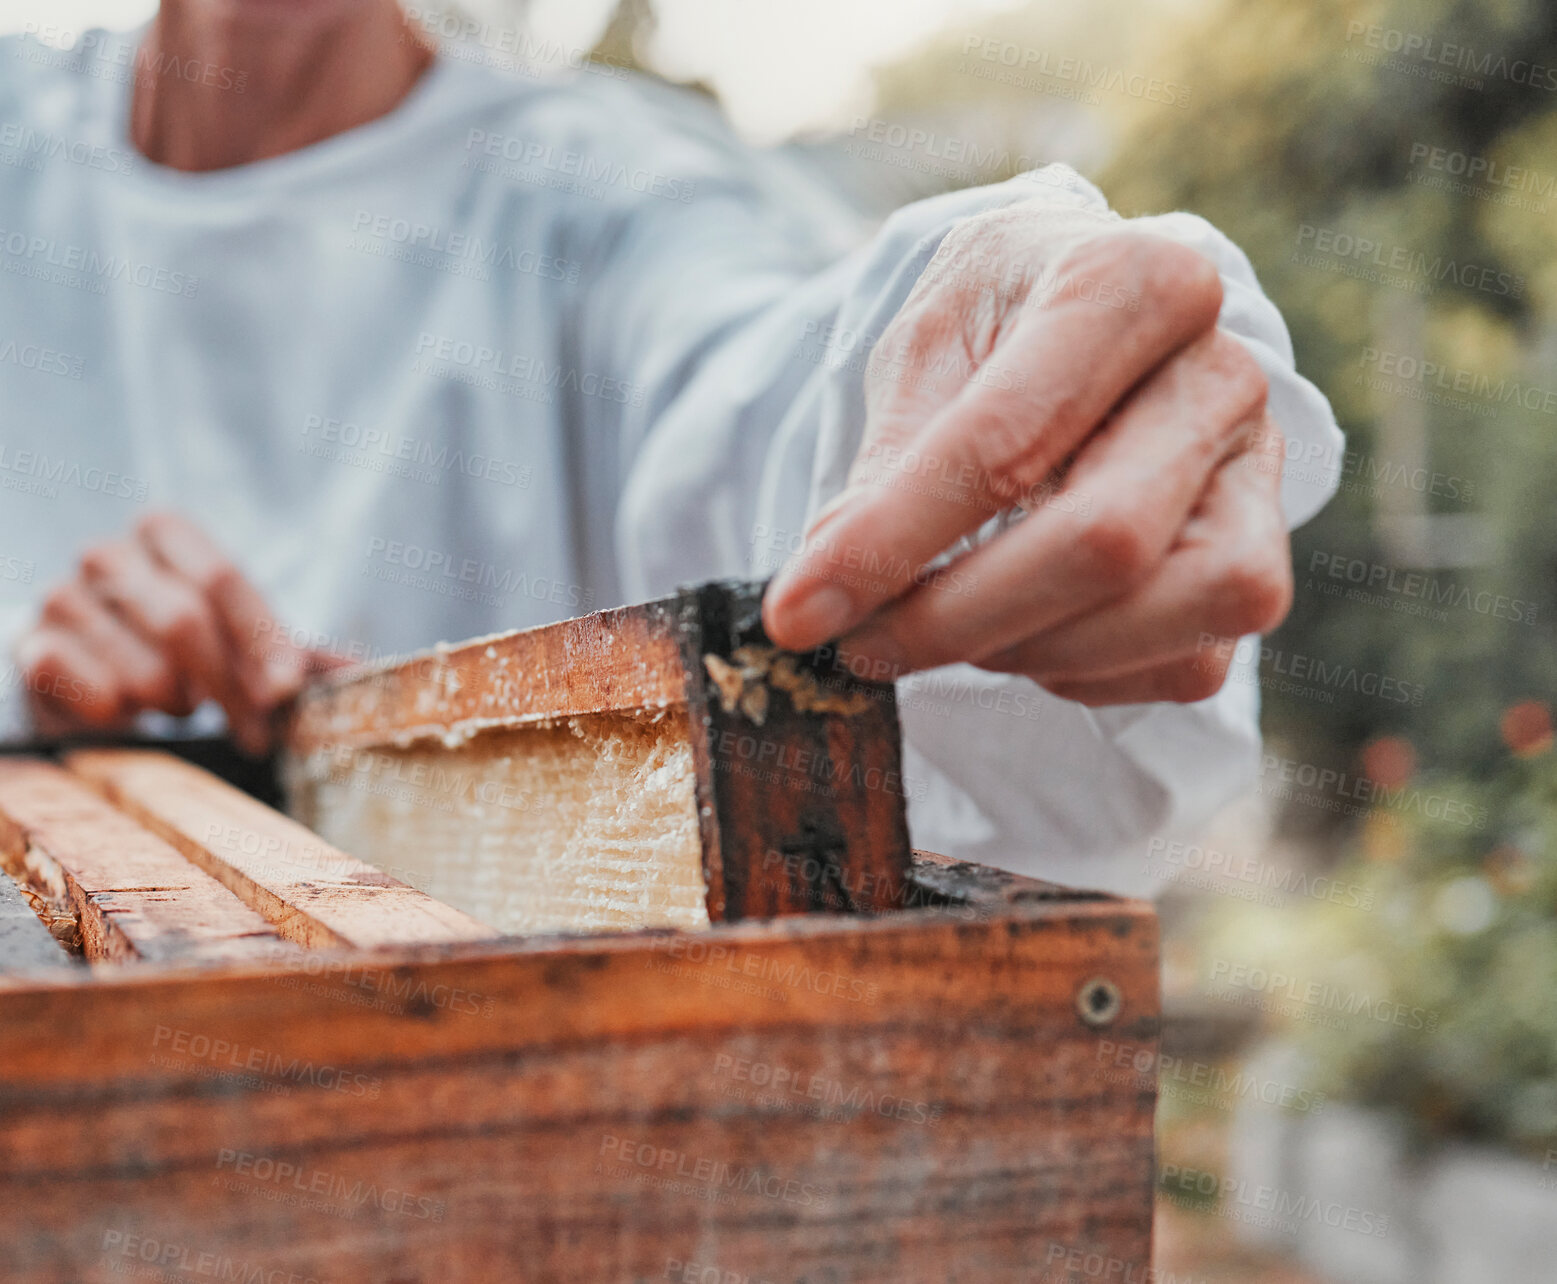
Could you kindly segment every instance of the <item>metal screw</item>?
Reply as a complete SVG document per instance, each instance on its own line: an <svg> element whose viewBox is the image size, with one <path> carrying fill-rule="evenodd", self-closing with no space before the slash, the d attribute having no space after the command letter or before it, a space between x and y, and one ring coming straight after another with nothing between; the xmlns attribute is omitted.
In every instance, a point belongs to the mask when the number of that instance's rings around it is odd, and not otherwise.
<svg viewBox="0 0 1557 1284"><path fill-rule="evenodd" d="M1084 1022L1095 1027L1107 1026L1117 1018L1122 1008L1122 995L1117 986L1105 977L1093 977L1081 986L1077 996L1077 1009Z"/></svg>

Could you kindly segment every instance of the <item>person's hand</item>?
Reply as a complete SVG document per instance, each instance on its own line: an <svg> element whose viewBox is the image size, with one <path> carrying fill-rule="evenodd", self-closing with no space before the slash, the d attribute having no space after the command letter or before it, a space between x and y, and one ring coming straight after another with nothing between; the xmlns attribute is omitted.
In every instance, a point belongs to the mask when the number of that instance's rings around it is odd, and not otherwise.
<svg viewBox="0 0 1557 1284"><path fill-rule="evenodd" d="M770 584L763 607L767 631L779 645L803 651L835 639L852 673L880 678L959 661L1029 676L1057 695L1093 705L1207 698L1221 687L1234 648L1220 641L1271 629L1287 614L1292 594L1290 551L1279 495L1283 442L1266 409L1266 380L1250 353L1216 326L1223 294L1215 266L1191 249L1096 216L1016 206L957 224L876 346L866 371L866 433L845 490L815 521L802 549ZM1026 511L1001 533L948 562L936 560L994 515L1015 505Z"/></svg>
<svg viewBox="0 0 1557 1284"><path fill-rule="evenodd" d="M37 623L19 641L15 652L41 728L47 732L118 729L145 709L185 716L208 697L224 708L233 740L248 753L263 753L271 742L273 713L298 692L308 673L334 665L331 658L297 648L277 625L260 594L202 531L179 515L158 512L142 519L127 538L93 546L82 555L75 575L47 594Z"/></svg>

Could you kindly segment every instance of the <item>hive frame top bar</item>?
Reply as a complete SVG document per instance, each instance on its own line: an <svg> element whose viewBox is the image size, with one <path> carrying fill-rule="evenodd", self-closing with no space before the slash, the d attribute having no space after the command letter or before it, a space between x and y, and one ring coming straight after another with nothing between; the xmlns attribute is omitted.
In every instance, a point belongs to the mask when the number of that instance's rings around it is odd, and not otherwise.
<svg viewBox="0 0 1557 1284"><path fill-rule="evenodd" d="M686 702L686 683L678 623L684 599L675 597L613 609L543 627L486 636L318 679L300 698L286 739L293 753L340 747L404 746L429 738L452 746L484 730L521 727L579 715L630 710L658 710Z"/></svg>

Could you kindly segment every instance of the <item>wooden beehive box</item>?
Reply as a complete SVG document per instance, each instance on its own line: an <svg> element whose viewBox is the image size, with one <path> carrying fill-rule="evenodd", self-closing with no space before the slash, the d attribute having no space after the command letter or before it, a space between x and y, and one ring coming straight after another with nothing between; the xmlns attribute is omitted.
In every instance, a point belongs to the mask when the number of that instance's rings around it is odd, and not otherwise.
<svg viewBox="0 0 1557 1284"><path fill-rule="evenodd" d="M432 655L323 686L298 710L294 778L314 804L341 802L361 832L394 837L395 808L448 803L441 840L480 853L494 803L457 773L412 772L423 752L485 754L482 737L555 736L571 720L632 715L627 733L643 785L671 800L648 810L654 854L681 871L667 884L629 862L576 877L566 858L534 865L542 914L579 919L522 936L496 932L474 909L523 915L522 895L467 860L473 883L454 908L352 857L333 845L188 766L155 753L82 753L65 766L0 761L0 857L77 926L93 965L69 964L7 878L0 884L0 1146L0 1279L9 1280L504 1281L977 1281L1143 1277L1150 1260L1153 1082L1158 1016L1155 919L1148 907L906 851L891 694L830 679L824 656L773 673L743 591L717 590ZM740 735L810 744L828 760L829 792L746 771ZM578 835L527 805L497 844L508 854L525 834L550 852L579 855ZM478 783L557 759L550 747L506 742L464 767ZM592 762L611 730L590 723L563 744ZM385 775L407 793L368 808L341 788L383 801Z"/></svg>

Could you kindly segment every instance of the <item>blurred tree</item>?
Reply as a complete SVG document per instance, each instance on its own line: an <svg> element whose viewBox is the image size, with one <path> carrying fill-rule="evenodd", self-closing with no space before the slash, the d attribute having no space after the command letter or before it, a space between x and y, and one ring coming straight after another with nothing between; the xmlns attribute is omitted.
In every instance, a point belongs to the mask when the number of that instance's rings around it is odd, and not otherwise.
<svg viewBox="0 0 1557 1284"><path fill-rule="evenodd" d="M1551 621L1557 605L1557 524L1542 497L1554 477L1551 324L1557 302L1557 189L1557 8L1532 0L1413 0L1402 2L1227 0L1163 56L1194 92L1186 112L1137 112L1102 180L1126 211L1186 208L1209 217L1244 247L1293 332L1300 367L1327 392L1349 437L1343 492L1297 539L1299 603L1272 646L1422 688L1421 704L1339 697L1331 704L1270 690L1268 722L1316 756L1349 758L1364 738L1381 730L1406 732L1437 762L1483 772L1496 760L1497 713L1514 698L1549 692L1557 660ZM1428 575L1435 595L1457 586L1519 600L1521 621L1499 618L1496 598L1449 596L1443 620L1396 613L1412 599L1387 592L1384 607L1316 595L1317 579L1305 573L1317 556ZM1481 514L1490 528L1490 551L1450 546L1406 557L1388 522L1415 501L1424 513ZM1415 417L1425 434L1426 475L1412 473L1390 420ZM1368 278L1379 259L1408 265L1388 282ZM1476 527L1447 526L1471 543ZM1359 238L1381 248L1360 253Z"/></svg>

